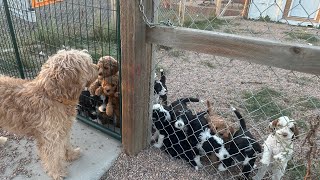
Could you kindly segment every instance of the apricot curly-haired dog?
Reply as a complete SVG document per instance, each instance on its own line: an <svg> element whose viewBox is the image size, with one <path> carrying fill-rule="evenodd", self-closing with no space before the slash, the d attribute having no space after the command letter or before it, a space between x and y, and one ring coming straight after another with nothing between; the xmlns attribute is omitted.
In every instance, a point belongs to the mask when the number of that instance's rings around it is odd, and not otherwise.
<svg viewBox="0 0 320 180"><path fill-rule="evenodd" d="M11 132L23 135L35 137L40 158L44 168L51 177L56 180L60 180L67 175L66 166L66 161L72 161L78 158L80 154L80 148L74 149L70 142L70 138L71 128L76 117L76 108L81 91L95 80L98 74L97 66L93 64L91 56L86 51L72 50L62 50L52 55L42 67L37 77L33 80L28 81L10 77L0 77L0 127Z"/></svg>

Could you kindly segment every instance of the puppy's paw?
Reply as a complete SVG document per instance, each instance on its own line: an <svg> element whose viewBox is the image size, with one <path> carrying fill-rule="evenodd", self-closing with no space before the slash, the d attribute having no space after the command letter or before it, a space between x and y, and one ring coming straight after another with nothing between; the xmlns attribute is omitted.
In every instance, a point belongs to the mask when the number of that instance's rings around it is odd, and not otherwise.
<svg viewBox="0 0 320 180"><path fill-rule="evenodd" d="M58 172L60 171L56 171L54 172L48 172L48 174L51 178L52 176L52 179L57 180L63 180L64 178L65 176L66 178L68 173L66 171L62 171Z"/></svg>
<svg viewBox="0 0 320 180"><path fill-rule="evenodd" d="M155 143L153 146L157 148L161 148L162 146L163 145L159 143Z"/></svg>
<svg viewBox="0 0 320 180"><path fill-rule="evenodd" d="M196 166L194 167L197 172L199 169L199 168L200 167Z"/></svg>
<svg viewBox="0 0 320 180"><path fill-rule="evenodd" d="M67 150L67 155L66 160L70 162L71 161L73 161L79 158L81 153L81 152L80 148L78 148L71 150Z"/></svg>
<svg viewBox="0 0 320 180"><path fill-rule="evenodd" d="M220 165L219 163L218 169L219 171L223 171L227 170L222 163Z"/></svg>
<svg viewBox="0 0 320 180"><path fill-rule="evenodd" d="M275 161L281 163L285 161L286 160L284 156L282 154L278 154L273 157Z"/></svg>

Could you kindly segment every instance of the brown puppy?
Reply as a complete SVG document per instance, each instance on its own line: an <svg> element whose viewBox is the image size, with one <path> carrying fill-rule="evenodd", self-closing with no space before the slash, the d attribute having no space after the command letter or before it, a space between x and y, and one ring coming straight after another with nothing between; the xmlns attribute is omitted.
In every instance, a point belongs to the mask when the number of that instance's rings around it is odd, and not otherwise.
<svg viewBox="0 0 320 180"><path fill-rule="evenodd" d="M226 142L230 141L232 136L235 131L231 123L225 120L225 119L214 112L211 102L208 100L207 99L208 116L207 114L206 118L210 127L213 132L219 136Z"/></svg>

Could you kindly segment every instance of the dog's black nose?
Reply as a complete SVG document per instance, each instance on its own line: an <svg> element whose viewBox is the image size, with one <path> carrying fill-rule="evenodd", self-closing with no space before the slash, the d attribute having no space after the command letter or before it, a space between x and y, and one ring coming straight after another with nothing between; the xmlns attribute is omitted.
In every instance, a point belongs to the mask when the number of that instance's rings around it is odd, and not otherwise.
<svg viewBox="0 0 320 180"><path fill-rule="evenodd" d="M222 157L227 158L228 156L226 154Z"/></svg>
<svg viewBox="0 0 320 180"><path fill-rule="evenodd" d="M101 110L106 111L106 108L104 108Z"/></svg>

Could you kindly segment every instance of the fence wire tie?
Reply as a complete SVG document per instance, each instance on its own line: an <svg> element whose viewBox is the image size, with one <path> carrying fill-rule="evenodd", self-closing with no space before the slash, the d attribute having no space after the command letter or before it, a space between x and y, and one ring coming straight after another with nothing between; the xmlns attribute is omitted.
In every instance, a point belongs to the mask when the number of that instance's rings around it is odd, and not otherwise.
<svg viewBox="0 0 320 180"><path fill-rule="evenodd" d="M143 19L146 24L149 28L153 28L157 26L155 25L160 25L171 26L172 28L173 24L169 18L167 21L161 21L158 23L154 23L150 22L145 12L145 8L143 4L143 0L140 0L139 7L140 12L143 14Z"/></svg>

